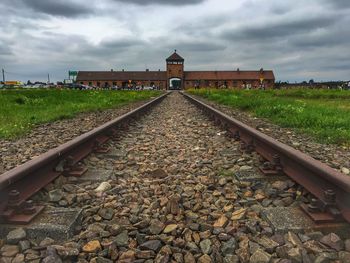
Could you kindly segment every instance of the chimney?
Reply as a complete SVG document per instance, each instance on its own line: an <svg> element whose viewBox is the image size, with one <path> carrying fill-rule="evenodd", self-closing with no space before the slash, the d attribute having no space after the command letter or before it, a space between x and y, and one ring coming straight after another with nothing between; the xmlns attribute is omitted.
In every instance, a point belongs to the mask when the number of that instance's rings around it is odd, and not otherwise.
<svg viewBox="0 0 350 263"><path fill-rule="evenodd" d="M122 69L122 72L124 72L124 69Z"/></svg>
<svg viewBox="0 0 350 263"><path fill-rule="evenodd" d="M158 69L159 72L162 70Z"/></svg>
<svg viewBox="0 0 350 263"><path fill-rule="evenodd" d="M146 72L149 72L149 69L146 69Z"/></svg>
<svg viewBox="0 0 350 263"><path fill-rule="evenodd" d="M111 72L113 72L113 69L111 69Z"/></svg>
<svg viewBox="0 0 350 263"><path fill-rule="evenodd" d="M261 75L262 73L263 75L263 71L264 71L262 67L260 70Z"/></svg>
<svg viewBox="0 0 350 263"><path fill-rule="evenodd" d="M238 67L237 70L238 74L240 71L240 69Z"/></svg>

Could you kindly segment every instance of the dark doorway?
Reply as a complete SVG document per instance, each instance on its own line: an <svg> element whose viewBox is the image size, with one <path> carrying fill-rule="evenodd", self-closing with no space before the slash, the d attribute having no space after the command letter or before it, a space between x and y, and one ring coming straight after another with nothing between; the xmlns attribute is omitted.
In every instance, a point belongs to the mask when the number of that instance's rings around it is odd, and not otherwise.
<svg viewBox="0 0 350 263"><path fill-rule="evenodd" d="M180 90L182 87L182 80L179 78L173 78L169 79L169 89L172 90Z"/></svg>

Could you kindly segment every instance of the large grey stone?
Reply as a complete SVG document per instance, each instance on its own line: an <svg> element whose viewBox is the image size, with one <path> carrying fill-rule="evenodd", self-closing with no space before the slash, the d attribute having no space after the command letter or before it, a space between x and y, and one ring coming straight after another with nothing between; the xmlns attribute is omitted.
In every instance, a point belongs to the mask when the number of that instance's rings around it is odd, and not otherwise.
<svg viewBox="0 0 350 263"><path fill-rule="evenodd" d="M156 235L160 234L163 230L165 226L161 221L157 220L152 220L149 227L149 230L151 234Z"/></svg>
<svg viewBox="0 0 350 263"><path fill-rule="evenodd" d="M232 238L226 242L223 242L221 247L221 251L224 256L227 255L232 254L233 256L236 248L237 243L235 239L233 238Z"/></svg>
<svg viewBox="0 0 350 263"><path fill-rule="evenodd" d="M162 245L160 240L151 240L147 241L139 246L141 250L147 250L158 251L160 249L161 245Z"/></svg>
<svg viewBox="0 0 350 263"><path fill-rule="evenodd" d="M106 181L110 179L113 173L113 170L110 170L96 169L92 167L91 168L89 167L88 171L83 175L85 176L78 177L78 181L83 182L88 181L97 182L101 182ZM107 191L110 189L106 190Z"/></svg>
<svg viewBox="0 0 350 263"><path fill-rule="evenodd" d="M49 200L52 202L57 202L61 200L63 198L64 194L62 190L60 189L55 189L49 192Z"/></svg>
<svg viewBox="0 0 350 263"><path fill-rule="evenodd" d="M279 246L279 244L273 240L265 236L264 236L258 240L258 243L265 248L267 252L272 253L273 253L274 249Z"/></svg>
<svg viewBox="0 0 350 263"><path fill-rule="evenodd" d="M128 238L129 240L128 232L129 231L125 230L123 231L119 234L118 234L114 240L114 241L117 246L126 247L128 244Z"/></svg>
<svg viewBox="0 0 350 263"><path fill-rule="evenodd" d="M204 239L206 240L203 240L200 242L200 246L201 250L203 253L204 254L210 254L212 250L211 246L212 244L212 242L208 239Z"/></svg>
<svg viewBox="0 0 350 263"><path fill-rule="evenodd" d="M114 210L111 208L101 208L98 213L103 219L107 220L111 220L113 218L114 214Z"/></svg>
<svg viewBox="0 0 350 263"><path fill-rule="evenodd" d="M320 239L320 242L333 249L337 251L339 251L343 249L344 247L344 243L339 237L339 236L334 233L331 233L325 236Z"/></svg>
<svg viewBox="0 0 350 263"><path fill-rule="evenodd" d="M22 228L18 228L9 232L6 238L7 243L12 244L18 244L18 242L26 238L26 231Z"/></svg>
<svg viewBox="0 0 350 263"><path fill-rule="evenodd" d="M22 252L30 248L31 246L30 242L27 240L20 240L18 246L19 244L20 249Z"/></svg>

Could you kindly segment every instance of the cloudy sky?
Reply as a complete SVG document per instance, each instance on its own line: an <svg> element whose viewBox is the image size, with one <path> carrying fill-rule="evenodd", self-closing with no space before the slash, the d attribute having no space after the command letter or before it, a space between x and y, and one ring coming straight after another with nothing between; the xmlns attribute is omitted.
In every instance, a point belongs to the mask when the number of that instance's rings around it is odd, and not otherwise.
<svg viewBox="0 0 350 263"><path fill-rule="evenodd" d="M146 68L156 70L165 68L165 58L176 49L185 59L185 69L190 70L251 69L274 69L277 80L288 80L292 82L302 80L350 80L350 0L165 0L0 0L0 67L5 69L7 79L20 80L45 80L48 72L54 81L66 79L68 69L75 70L142 70Z"/></svg>

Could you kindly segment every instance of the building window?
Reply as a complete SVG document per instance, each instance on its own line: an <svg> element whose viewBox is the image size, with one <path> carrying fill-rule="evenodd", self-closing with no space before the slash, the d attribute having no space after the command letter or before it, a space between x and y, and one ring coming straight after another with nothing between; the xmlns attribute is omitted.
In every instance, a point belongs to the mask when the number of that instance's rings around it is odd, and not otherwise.
<svg viewBox="0 0 350 263"><path fill-rule="evenodd" d="M97 86L100 87L100 82L97 82Z"/></svg>
<svg viewBox="0 0 350 263"><path fill-rule="evenodd" d="M92 86L92 82L89 82L89 86Z"/></svg>

